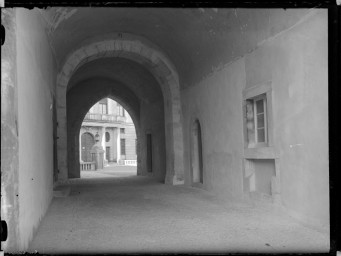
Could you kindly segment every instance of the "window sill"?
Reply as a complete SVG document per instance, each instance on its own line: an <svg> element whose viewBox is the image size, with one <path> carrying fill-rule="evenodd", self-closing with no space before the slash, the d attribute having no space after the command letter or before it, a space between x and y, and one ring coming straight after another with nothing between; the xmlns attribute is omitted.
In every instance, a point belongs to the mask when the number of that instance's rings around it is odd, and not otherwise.
<svg viewBox="0 0 341 256"><path fill-rule="evenodd" d="M244 158L247 159L273 159L278 158L278 154L277 153L273 147L260 147L256 148L245 148L244 151Z"/></svg>

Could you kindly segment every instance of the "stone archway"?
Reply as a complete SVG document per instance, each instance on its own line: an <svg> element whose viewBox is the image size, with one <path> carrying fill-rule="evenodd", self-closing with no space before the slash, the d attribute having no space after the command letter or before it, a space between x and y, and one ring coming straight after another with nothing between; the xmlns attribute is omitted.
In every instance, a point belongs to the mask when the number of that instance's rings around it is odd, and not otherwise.
<svg viewBox="0 0 341 256"><path fill-rule="evenodd" d="M116 38L110 40L91 42L75 51L69 55L57 77L57 112L58 126L57 130L58 142L58 164L59 174L58 178L61 180L67 179L67 130L66 107L66 95L68 83L74 73L78 68L86 63L99 58L114 57L126 58L134 61L148 68L161 86L165 104L165 119L166 151L167 161L165 182L173 184L184 184L183 141L183 134L181 120L181 105L180 98L179 79L176 70L166 56L154 45L142 38L127 34L118 33Z"/></svg>
<svg viewBox="0 0 341 256"><path fill-rule="evenodd" d="M68 91L68 113L67 134L68 138L67 142L68 146L68 167L67 172L68 178L80 178L79 151L79 136L81 125L86 114L93 105L103 98L107 97L117 102L124 107L131 117L134 124L137 138L139 141L140 133L140 121L139 114L140 116L138 101L132 94L132 92L127 89L123 90L122 86L115 89L107 85L114 83L113 82L104 80L96 81L98 82L90 81L87 85L84 84L79 87L75 87ZM137 158L137 173L141 175L140 164L140 158L139 149L138 147ZM93 89L87 95L79 96L81 90L89 92L89 88ZM100 90L95 90L100 86ZM123 98L123 93L127 97ZM92 86L97 83L96 87ZM126 98L132 99L130 101Z"/></svg>

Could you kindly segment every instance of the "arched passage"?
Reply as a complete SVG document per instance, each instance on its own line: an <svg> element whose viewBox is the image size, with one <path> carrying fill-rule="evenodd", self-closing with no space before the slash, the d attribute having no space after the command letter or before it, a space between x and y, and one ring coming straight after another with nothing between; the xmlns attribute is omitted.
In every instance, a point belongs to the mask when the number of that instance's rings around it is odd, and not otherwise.
<svg viewBox="0 0 341 256"><path fill-rule="evenodd" d="M79 133L81 125L86 114L91 107L102 98L107 97L116 101L126 109L131 117L135 126L137 140L140 141L140 105L139 100L134 93L125 86L116 81L111 81L107 79L92 79L81 83L81 84L72 88L67 94L67 105L68 113L67 111L68 157L68 178L80 178L79 154ZM138 143L137 152L137 164L138 162L137 171L138 174L142 174L140 154L140 147Z"/></svg>
<svg viewBox="0 0 341 256"><path fill-rule="evenodd" d="M196 119L192 125L191 134L191 168L192 184L203 184L203 166L202 145L202 138L200 122Z"/></svg>
<svg viewBox="0 0 341 256"><path fill-rule="evenodd" d="M150 42L146 43L146 40L127 34L121 34L112 40L89 43L70 54L57 78L57 110L58 126L57 133L59 138L58 143L58 157L59 179L63 180L67 178L67 141L69 137L67 134L66 105L66 95L68 83L74 72L84 64L99 58L116 57L124 58L135 61L147 68L153 75L161 87L163 96L164 104L166 147L166 153L167 157L166 166L166 182L174 184L183 184L184 180L183 153L183 137L181 121L181 113L179 83L177 72L166 56L154 46Z"/></svg>

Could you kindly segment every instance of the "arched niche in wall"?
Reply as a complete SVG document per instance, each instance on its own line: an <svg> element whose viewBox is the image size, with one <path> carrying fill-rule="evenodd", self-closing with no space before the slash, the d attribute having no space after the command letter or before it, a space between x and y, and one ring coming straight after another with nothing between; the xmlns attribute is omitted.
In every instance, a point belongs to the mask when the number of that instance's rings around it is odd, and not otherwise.
<svg viewBox="0 0 341 256"><path fill-rule="evenodd" d="M202 138L200 122L197 118L192 124L191 129L191 177L191 181L193 185L198 185L203 184L204 175L203 170L203 166L202 145Z"/></svg>

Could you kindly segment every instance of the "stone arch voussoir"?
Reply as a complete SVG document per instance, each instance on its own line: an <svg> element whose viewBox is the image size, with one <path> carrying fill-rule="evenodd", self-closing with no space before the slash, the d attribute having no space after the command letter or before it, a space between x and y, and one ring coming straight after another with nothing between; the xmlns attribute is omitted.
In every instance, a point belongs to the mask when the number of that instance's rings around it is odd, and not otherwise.
<svg viewBox="0 0 341 256"><path fill-rule="evenodd" d="M57 77L57 112L58 124L57 133L59 138L57 143L58 147L58 158L59 180L67 179L67 153L66 106L66 94L68 84L72 76L78 68L86 63L99 58L112 57L119 57L129 59L146 66L159 82L163 93L165 105L165 114L166 138L167 158L168 160L166 174L166 183L179 184L183 184L184 171L183 160L183 136L181 120L181 109L179 79L178 74L175 68L169 59L155 46L149 42L145 43L138 39L124 38L116 38L116 39L94 42L79 48L69 55Z"/></svg>

